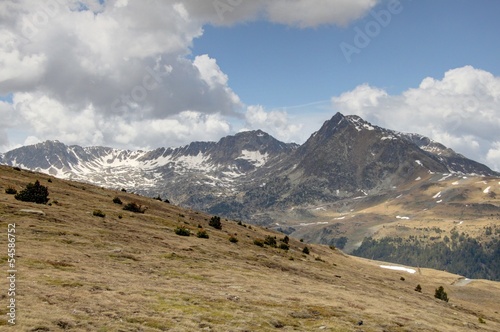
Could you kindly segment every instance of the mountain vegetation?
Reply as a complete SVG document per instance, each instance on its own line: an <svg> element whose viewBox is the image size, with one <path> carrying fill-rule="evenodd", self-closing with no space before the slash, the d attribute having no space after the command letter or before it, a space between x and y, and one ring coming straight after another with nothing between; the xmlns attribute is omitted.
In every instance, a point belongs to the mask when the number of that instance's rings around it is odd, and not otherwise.
<svg viewBox="0 0 500 332"><path fill-rule="evenodd" d="M385 261L389 261L401 264L413 266L422 266L447 271L465 276L469 278L495 280L500 281L500 240L496 237L487 242L480 243L478 240L463 235L459 235L456 231L447 244L445 241L435 242L422 241L416 238L407 239L386 237L378 240L370 238L366 238L360 247L353 252L354 255L367 258Z"/></svg>

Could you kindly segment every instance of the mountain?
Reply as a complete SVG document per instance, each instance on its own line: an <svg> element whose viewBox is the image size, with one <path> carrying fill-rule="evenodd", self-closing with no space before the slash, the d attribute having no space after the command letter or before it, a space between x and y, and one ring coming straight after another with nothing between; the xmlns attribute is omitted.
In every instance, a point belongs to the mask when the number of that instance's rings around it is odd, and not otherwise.
<svg viewBox="0 0 500 332"><path fill-rule="evenodd" d="M48 175L0 166L0 221L2 229L9 230L9 257L8 290L2 296L3 304L0 330L35 331L271 331L428 331L459 332L478 330L489 332L499 331L500 283L486 280L468 280L456 274L413 266L403 266L353 257L323 245L305 244L294 238L286 240L283 234L245 223L222 219L222 230L209 226L211 215L133 194L60 179ZM49 190L49 204L37 204L19 201L4 191L8 188L21 190L37 180ZM145 213L133 213L122 208L132 202L148 207ZM435 299L435 292L441 285L448 296L449 302ZM262 243L266 240L276 239L277 247ZM113 203L115 197L120 198L124 205ZM7 255L3 260L7 270ZM198 231L206 235L198 238ZM309 254L303 252L307 246Z"/></svg>
<svg viewBox="0 0 500 332"><path fill-rule="evenodd" d="M222 138L219 142L194 142L181 148L161 148L151 151L131 151L100 147L67 146L62 143L51 141L10 151L0 156L1 163L114 189L125 189L130 192L167 199L174 204L274 229L309 243L320 243L342 248L345 252L405 264L426 266L455 272L470 277L500 280L500 268L495 259L500 243L494 239L500 232L500 194L500 175L483 165L466 158L450 149L421 135L401 133L373 125L356 116L347 116L337 113L302 145L286 144L261 131L252 131Z"/></svg>
<svg viewBox="0 0 500 332"><path fill-rule="evenodd" d="M0 163L43 172L62 178L88 182L111 188L122 188L146 195L165 197L178 204L236 218L243 218L261 224L271 223L275 219L267 212L273 210L284 211L292 207L329 202L387 191L427 174L474 174L482 176L494 176L499 175L487 167L464 157L438 143L417 134L404 134L375 126L356 116L346 116L338 113L328 121L301 146L281 142L260 130L241 133L223 138L218 142L195 142L180 148L161 148L151 151L131 151L100 147L67 146L57 141L50 141L9 151L0 157Z"/></svg>

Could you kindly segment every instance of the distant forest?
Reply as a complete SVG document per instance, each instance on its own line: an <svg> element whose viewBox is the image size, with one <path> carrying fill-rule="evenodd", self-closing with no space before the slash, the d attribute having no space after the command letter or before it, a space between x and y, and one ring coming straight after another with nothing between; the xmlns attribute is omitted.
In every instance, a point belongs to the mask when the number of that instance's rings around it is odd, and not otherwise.
<svg viewBox="0 0 500 332"><path fill-rule="evenodd" d="M352 253L357 256L417 267L423 267L443 270L473 279L486 279L500 281L500 241L496 235L489 241L481 243L476 240L458 232L451 232L451 238L445 236L443 241L435 242L424 241L412 236L406 239L389 237L378 240L371 238L365 238L362 245Z"/></svg>

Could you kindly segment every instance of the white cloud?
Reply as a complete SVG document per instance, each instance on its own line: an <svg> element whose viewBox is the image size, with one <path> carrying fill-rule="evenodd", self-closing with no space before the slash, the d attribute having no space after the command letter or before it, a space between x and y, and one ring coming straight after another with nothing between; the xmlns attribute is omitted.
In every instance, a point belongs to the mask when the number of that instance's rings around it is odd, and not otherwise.
<svg viewBox="0 0 500 332"><path fill-rule="evenodd" d="M309 27L315 27L326 24L334 24L343 26L354 20L363 16L381 0L275 0L271 1L265 0L217 0L209 1L187 0L183 2L189 12L196 16L216 25L231 25L237 22L247 21L259 18L264 18L272 22L277 23L304 28Z"/></svg>
<svg viewBox="0 0 500 332"><path fill-rule="evenodd" d="M307 0L277 0L272 2L261 0L210 1L188 0L111 0L103 2L98 0L53 0L42 2L35 0L5 0L0 3L0 95L14 95L14 105L0 104L0 114L4 120L0 125L0 148L39 140L58 139L69 144L95 145L119 145L127 147L185 144L194 139L217 139L230 132L229 121L241 118L242 104L237 94L229 87L227 75L219 68L216 60L204 54L190 60L191 47L194 39L202 36L204 24L225 25L263 18L273 22L303 27L312 27L323 24L343 24L362 16L376 4L377 0L333 0L329 1ZM283 139L293 138L301 126L290 124L286 114L278 111L266 112L262 111L266 118L263 123L256 112L250 111L247 115L248 124L252 126L262 125ZM22 131L25 138L18 137Z"/></svg>
<svg viewBox="0 0 500 332"><path fill-rule="evenodd" d="M486 159L490 165L496 169L496 170L500 170L500 141L496 141L491 144L491 145L487 153Z"/></svg>
<svg viewBox="0 0 500 332"><path fill-rule="evenodd" d="M297 121L291 121L287 112L275 110L267 111L261 105L255 105L247 107L247 111L245 114L246 126L245 130L260 129L268 133L278 139L284 141L295 141L297 137L301 137L300 132L303 126L301 123L294 123Z"/></svg>
<svg viewBox="0 0 500 332"><path fill-rule="evenodd" d="M427 136L452 148L468 157L500 170L500 164L497 159L498 147L495 142L500 141L500 77L495 77L491 73L468 66L447 71L442 79L426 78L422 81L419 87L407 90L400 95L390 95L382 89L371 87L365 84L332 99L333 105L336 110L349 114L356 114L380 126L406 132L416 132Z"/></svg>
<svg viewBox="0 0 500 332"><path fill-rule="evenodd" d="M333 1L327 0L284 0L280 1L268 1L267 13L271 21L288 25L293 25L301 27L313 27L324 24L329 24L333 23L344 26L350 22L363 16L372 8L377 4L378 0L337 0Z"/></svg>

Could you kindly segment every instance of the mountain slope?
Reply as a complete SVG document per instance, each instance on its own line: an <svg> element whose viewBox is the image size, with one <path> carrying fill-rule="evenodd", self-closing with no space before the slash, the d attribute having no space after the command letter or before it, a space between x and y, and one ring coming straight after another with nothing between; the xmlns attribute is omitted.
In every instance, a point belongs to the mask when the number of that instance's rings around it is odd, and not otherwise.
<svg viewBox="0 0 500 332"><path fill-rule="evenodd" d="M422 268L413 274L379 268L383 263L348 256L324 246L308 245L312 252L308 255L302 254L304 244L292 238L289 250L254 245L254 239L262 239L269 235L281 239L282 235L253 226L222 220L222 230L213 229L207 224L211 216L129 193L107 190L90 185L62 180L43 175L0 166L0 222L3 229L7 229L7 224L16 224L16 330L31 331L56 331L60 330L91 331L274 331L278 328L285 331L433 331L468 331L475 329L498 332L500 325L497 311L500 304L500 283L475 280L461 287L460 276ZM18 201L3 191L10 187L20 190L35 179L48 186L50 205L40 205ZM144 215L123 211L122 206L111 202L116 195L125 203L136 202L149 207ZM196 234L200 226L207 231L209 239L175 235L175 228L184 227ZM443 285L451 301L447 303L434 298L434 289ZM6 326L7 306L2 304L0 324ZM107 214L104 218L91 215L96 208ZM422 286L422 294L413 290L417 284ZM231 235L239 240L236 244L229 241ZM1 301L6 304L9 299L5 294ZM5 277L2 289L8 288Z"/></svg>
<svg viewBox="0 0 500 332"><path fill-rule="evenodd" d="M387 192L433 173L445 174L452 173L474 174L484 176L499 175L485 166L470 160L425 137L414 134L404 134L374 126L356 116L347 116L337 113L302 145L286 144L261 131L245 132L223 138L218 142L195 142L180 148L162 148L151 151L128 151L99 147L84 148L77 146L67 146L58 142L47 142L10 151L0 157L0 163L43 172L64 178L88 182L111 188L125 188L144 195L166 197L178 204L235 218L251 219L255 223L270 224L276 221L275 212L281 212L294 208L320 204L367 195L377 195Z"/></svg>

